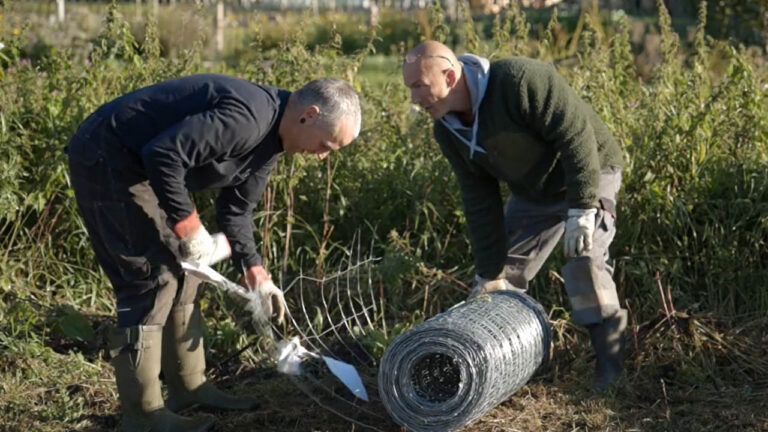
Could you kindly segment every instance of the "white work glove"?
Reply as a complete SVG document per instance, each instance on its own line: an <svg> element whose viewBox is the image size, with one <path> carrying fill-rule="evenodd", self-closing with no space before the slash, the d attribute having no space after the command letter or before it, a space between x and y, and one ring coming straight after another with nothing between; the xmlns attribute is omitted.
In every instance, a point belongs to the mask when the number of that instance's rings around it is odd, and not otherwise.
<svg viewBox="0 0 768 432"><path fill-rule="evenodd" d="M595 226L595 217L597 210L595 207L590 209L569 209L567 214L568 218L565 225L564 244L564 250L566 257L577 257L582 255L592 249Z"/></svg>
<svg viewBox="0 0 768 432"><path fill-rule="evenodd" d="M270 279L258 284L254 287L247 283L250 291L256 292L260 300L262 310L266 317L275 317L278 323L283 323L286 308L284 295L281 289L279 288Z"/></svg>
<svg viewBox="0 0 768 432"><path fill-rule="evenodd" d="M487 294L493 292L505 290L520 290L511 285L505 278L490 279L486 279L476 274L473 281L473 287L468 297L470 299L478 296L482 294Z"/></svg>
<svg viewBox="0 0 768 432"><path fill-rule="evenodd" d="M200 225L192 234L180 240L180 250L182 259L193 264L198 264L211 265L229 257L231 254L231 248L224 234L218 232L212 236L207 231L204 226Z"/></svg>

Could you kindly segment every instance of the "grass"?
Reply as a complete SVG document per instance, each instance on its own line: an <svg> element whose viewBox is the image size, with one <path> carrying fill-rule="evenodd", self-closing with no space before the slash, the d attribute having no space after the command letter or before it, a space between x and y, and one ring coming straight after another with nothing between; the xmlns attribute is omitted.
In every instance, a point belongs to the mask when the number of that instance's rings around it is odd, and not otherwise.
<svg viewBox="0 0 768 432"><path fill-rule="evenodd" d="M556 334L552 358L524 388L463 430L473 432L548 430L553 431L768 431L768 340L765 318L753 318L737 327L707 314L693 315L677 311L631 327L627 335L628 353L626 374L615 389L605 393L593 392L589 387L593 360L585 332L562 319L552 322ZM4 351L0 374L0 431L111 431L119 421L112 371L104 357L105 344L86 345L54 335L43 337L31 335L27 338L2 339ZM268 431L345 431L362 430L316 404L287 377L276 373L270 361L258 353L253 362L249 356L209 356L209 377L221 387L237 393L253 393L260 398L263 407L251 413L212 412L217 418L217 431L263 430ZM11 310L25 307L25 302L5 293L0 299ZM100 334L110 317L92 315L89 319ZM395 425L380 421L373 424L382 431L398 430ZM364 408L386 415L381 406L362 404ZM364 413L359 412L356 421L371 422ZM334 409L334 401L326 396L324 402Z"/></svg>

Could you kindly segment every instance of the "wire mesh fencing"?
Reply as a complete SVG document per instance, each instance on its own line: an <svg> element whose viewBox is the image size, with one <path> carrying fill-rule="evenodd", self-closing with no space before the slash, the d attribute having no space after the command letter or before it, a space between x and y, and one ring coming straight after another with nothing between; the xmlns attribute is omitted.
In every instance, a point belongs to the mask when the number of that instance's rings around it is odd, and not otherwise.
<svg viewBox="0 0 768 432"><path fill-rule="evenodd" d="M514 291L502 291L478 297L463 303L413 328L396 338L387 349L381 361L378 380L380 396L383 404L397 423L415 432L456 430L470 423L509 397L526 383L542 363L548 358L551 335L546 313L536 301L523 293Z"/></svg>
<svg viewBox="0 0 768 432"><path fill-rule="evenodd" d="M381 290L374 286L377 259L371 253L365 254L358 243L338 264L337 269L320 279L301 275L284 288L289 303L288 330L274 328L285 337L298 337L305 349L322 356L329 356L355 366L370 397L368 403L357 398L332 375L318 358L308 358L302 365L302 373L291 377L295 385L323 408L365 429L384 431L405 427L416 432L457 430L478 418L520 389L549 356L551 334L547 314L535 300L521 292L506 291L480 296L462 303L408 330L393 339L384 352L374 350L383 333L388 344L387 327L385 305Z"/></svg>

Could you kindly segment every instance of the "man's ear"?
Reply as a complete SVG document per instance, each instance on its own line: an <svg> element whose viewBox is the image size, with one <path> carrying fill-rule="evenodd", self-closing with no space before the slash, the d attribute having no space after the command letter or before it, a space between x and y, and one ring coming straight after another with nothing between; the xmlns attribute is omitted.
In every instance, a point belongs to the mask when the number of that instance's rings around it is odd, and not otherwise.
<svg viewBox="0 0 768 432"><path fill-rule="evenodd" d="M446 72L446 83L449 88L454 88L457 83L457 74L455 70L453 69L448 69Z"/></svg>
<svg viewBox="0 0 768 432"><path fill-rule="evenodd" d="M303 123L313 124L319 118L320 110L315 104L311 106L304 109L300 117L300 122Z"/></svg>

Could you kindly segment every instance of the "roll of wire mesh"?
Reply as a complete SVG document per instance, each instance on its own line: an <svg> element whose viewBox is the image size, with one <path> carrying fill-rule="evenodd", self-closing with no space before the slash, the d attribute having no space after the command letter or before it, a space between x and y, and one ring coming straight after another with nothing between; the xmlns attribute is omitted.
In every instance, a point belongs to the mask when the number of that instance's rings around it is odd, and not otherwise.
<svg viewBox="0 0 768 432"><path fill-rule="evenodd" d="M551 333L547 317L541 305L524 293L515 291L503 291L483 295L462 303L398 336L385 351L379 367L379 392L384 406L397 423L415 432L456 430L470 423L509 397L527 382L538 368L549 356Z"/></svg>

